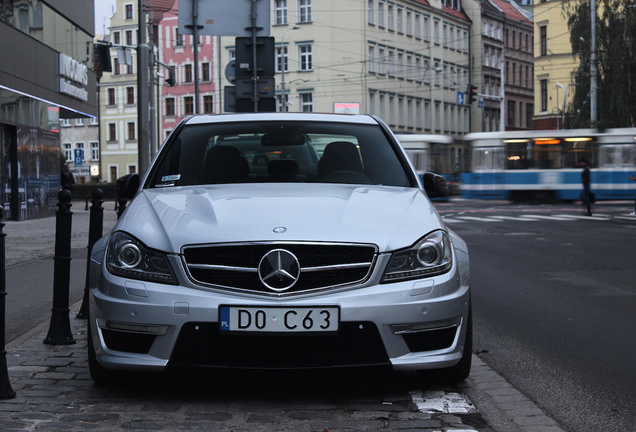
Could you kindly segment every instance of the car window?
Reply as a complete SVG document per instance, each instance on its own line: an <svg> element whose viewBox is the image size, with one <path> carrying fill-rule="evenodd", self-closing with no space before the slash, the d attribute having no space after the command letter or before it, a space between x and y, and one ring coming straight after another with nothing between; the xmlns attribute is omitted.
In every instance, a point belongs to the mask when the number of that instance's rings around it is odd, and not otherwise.
<svg viewBox="0 0 636 432"><path fill-rule="evenodd" d="M219 123L186 125L164 147L150 173L146 187L160 187L236 183L289 182L303 182L365 184L378 184L394 186L410 186L409 178L397 153L381 129L377 126L318 122L269 122L258 123Z"/></svg>

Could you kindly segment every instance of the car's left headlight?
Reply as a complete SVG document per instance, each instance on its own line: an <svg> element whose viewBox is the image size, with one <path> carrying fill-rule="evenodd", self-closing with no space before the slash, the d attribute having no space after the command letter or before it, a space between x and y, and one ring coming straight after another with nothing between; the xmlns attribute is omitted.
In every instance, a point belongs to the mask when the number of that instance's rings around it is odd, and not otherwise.
<svg viewBox="0 0 636 432"><path fill-rule="evenodd" d="M178 284L168 260L166 254L161 252L149 249L135 238L123 232L115 232L110 239L106 263L108 271L115 275L128 278L168 284Z"/></svg>
<svg viewBox="0 0 636 432"><path fill-rule="evenodd" d="M444 273L451 268L452 262L451 244L447 233L441 230L437 230L425 236L412 247L408 249L395 252L392 256L383 277L382 282L387 283L427 277Z"/></svg>

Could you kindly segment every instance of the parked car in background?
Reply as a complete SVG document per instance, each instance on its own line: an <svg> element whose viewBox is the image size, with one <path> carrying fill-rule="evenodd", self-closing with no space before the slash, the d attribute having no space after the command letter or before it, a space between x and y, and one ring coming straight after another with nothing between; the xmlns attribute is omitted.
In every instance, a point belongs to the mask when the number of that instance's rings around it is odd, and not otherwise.
<svg viewBox="0 0 636 432"><path fill-rule="evenodd" d="M463 380L470 374L472 333L467 244L445 226L428 198L448 192L445 179L428 172L421 181L389 128L375 116L302 113L256 113L194 116L186 119L173 131L142 181L134 174L121 182L120 194L133 198L112 231L93 246L89 275L90 309L88 355L91 377L97 382L107 382L117 370L159 371L180 367L279 369L390 366L395 370L440 369L450 380Z"/></svg>

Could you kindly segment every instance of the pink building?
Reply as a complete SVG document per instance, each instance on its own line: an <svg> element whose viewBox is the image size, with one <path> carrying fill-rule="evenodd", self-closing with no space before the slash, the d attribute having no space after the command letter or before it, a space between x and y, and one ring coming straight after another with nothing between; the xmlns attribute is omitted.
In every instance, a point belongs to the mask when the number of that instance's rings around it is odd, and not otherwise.
<svg viewBox="0 0 636 432"><path fill-rule="evenodd" d="M198 58L199 89L198 112L195 97L195 70L193 40L193 36L180 34L178 28L178 8L179 0L175 0L172 8L164 14L158 28L159 63L158 70L163 76L158 78L159 88L159 95L160 135L158 139L161 143L183 118L189 115L197 113L219 113L218 80L216 71L218 67L218 36L199 35ZM170 85L165 81L169 78L174 85Z"/></svg>

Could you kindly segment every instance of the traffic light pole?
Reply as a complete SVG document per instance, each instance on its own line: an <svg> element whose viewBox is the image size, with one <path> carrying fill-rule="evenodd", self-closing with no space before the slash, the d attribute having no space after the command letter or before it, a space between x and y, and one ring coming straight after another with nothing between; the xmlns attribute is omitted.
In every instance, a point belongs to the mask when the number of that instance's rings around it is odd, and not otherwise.
<svg viewBox="0 0 636 432"><path fill-rule="evenodd" d="M253 96L253 112L258 112L258 78L257 47L257 34L256 36L257 29L256 25L257 21L256 2L259 0L251 0L251 15L252 59L253 68L252 72Z"/></svg>

